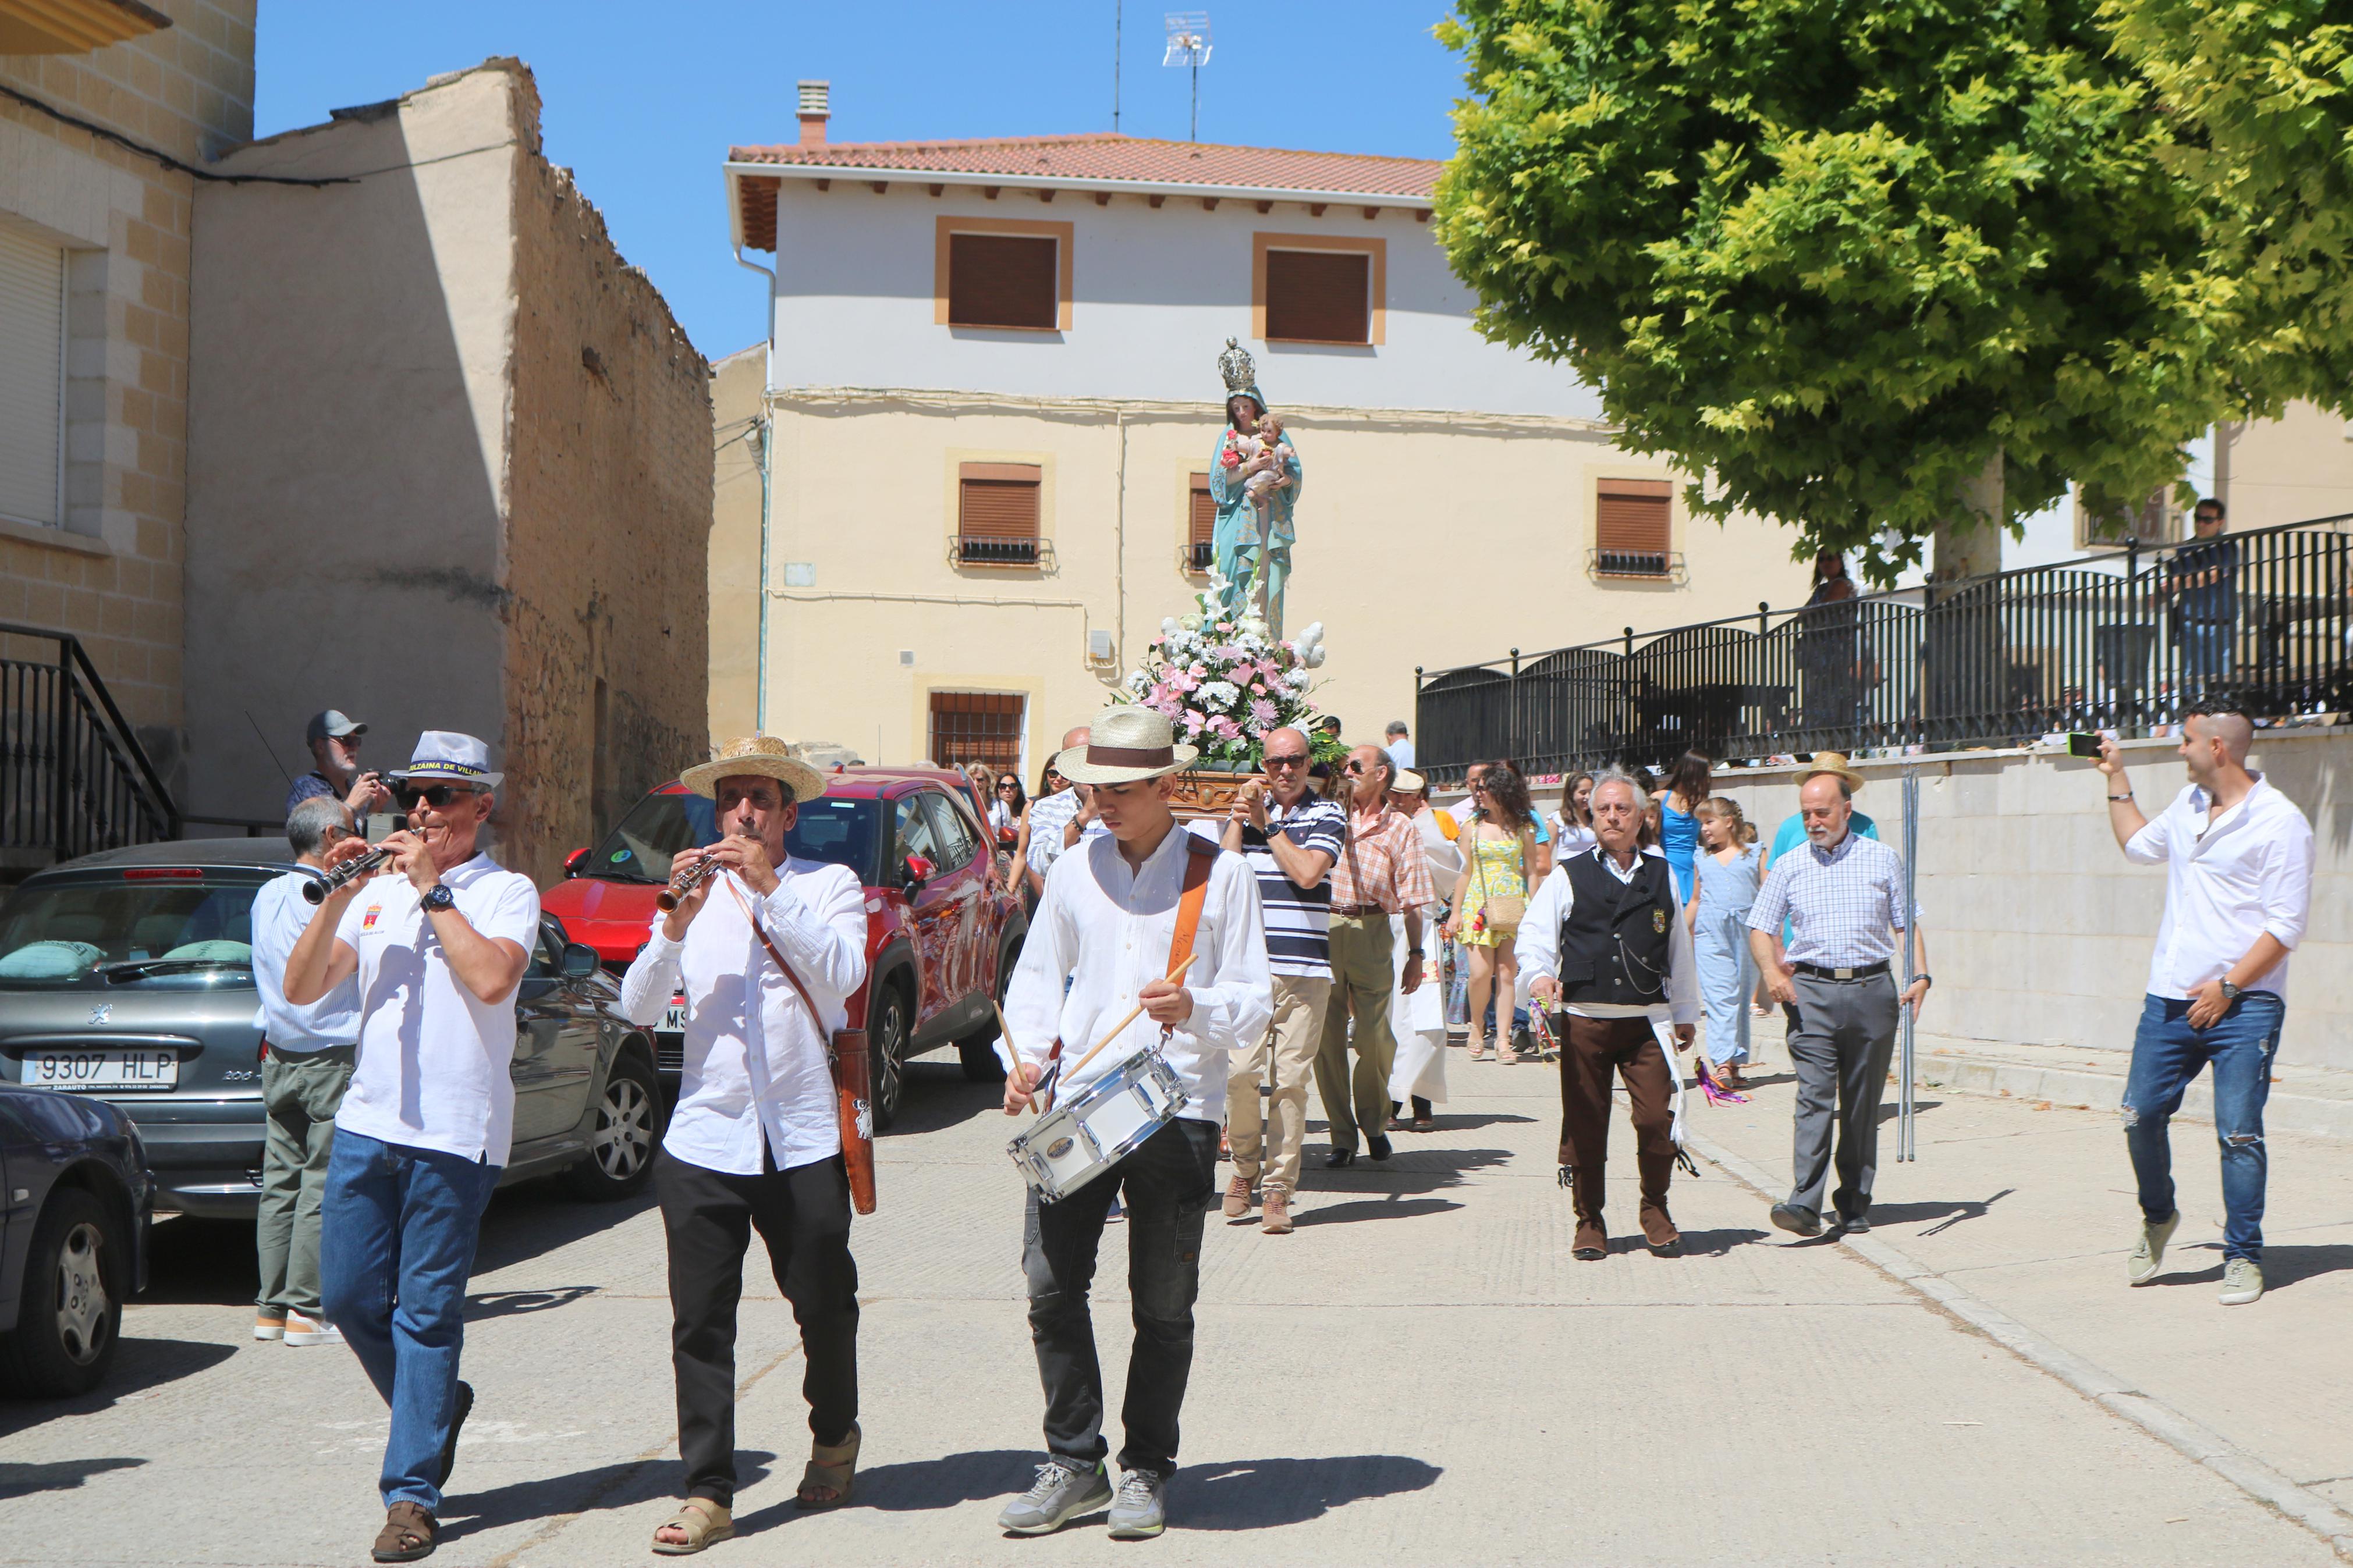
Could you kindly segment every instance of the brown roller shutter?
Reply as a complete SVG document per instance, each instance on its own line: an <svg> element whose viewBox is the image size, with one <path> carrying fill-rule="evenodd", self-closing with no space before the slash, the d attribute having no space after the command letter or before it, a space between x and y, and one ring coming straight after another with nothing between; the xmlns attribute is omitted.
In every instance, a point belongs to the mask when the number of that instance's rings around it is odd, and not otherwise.
<svg viewBox="0 0 2353 1568"><path fill-rule="evenodd" d="M948 318L950 325L1051 330L1058 328L1057 241L1052 237L955 232L949 241Z"/></svg>
<svg viewBox="0 0 2353 1568"><path fill-rule="evenodd" d="M1664 575L1669 572L1672 483L1666 481L1605 479L1599 482L1596 531L1597 570L1603 574Z"/></svg>
<svg viewBox="0 0 2353 1568"><path fill-rule="evenodd" d="M1019 769L1025 700L1021 695L935 691L930 694L933 762L943 768L960 768L965 762L979 761L1000 773L1014 773Z"/></svg>
<svg viewBox="0 0 2353 1568"><path fill-rule="evenodd" d="M1271 249L1266 253L1265 331L1267 339L1366 345L1370 342L1370 256L1362 252Z"/></svg>
<svg viewBox="0 0 2353 1568"><path fill-rule="evenodd" d="M1188 544L1187 563L1189 570L1205 573L1213 563L1216 510L1210 489L1210 477L1205 471L1191 474L1188 500Z"/></svg>
<svg viewBox="0 0 2353 1568"><path fill-rule="evenodd" d="M1038 465L969 463L959 466L959 561L973 564L1034 564L1038 558L1040 509L1041 470Z"/></svg>

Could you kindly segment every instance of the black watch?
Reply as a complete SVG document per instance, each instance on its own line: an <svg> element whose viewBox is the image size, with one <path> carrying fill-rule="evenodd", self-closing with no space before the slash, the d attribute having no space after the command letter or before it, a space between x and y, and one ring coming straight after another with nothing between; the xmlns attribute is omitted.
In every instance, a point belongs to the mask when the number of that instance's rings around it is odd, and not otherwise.
<svg viewBox="0 0 2353 1568"><path fill-rule="evenodd" d="M2222 978L2220 982L2221 990L2227 1003L2234 1003L2244 994L2243 988L2234 984L2226 978Z"/></svg>
<svg viewBox="0 0 2353 1568"><path fill-rule="evenodd" d="M444 884L438 883L421 896L420 902L422 908L429 913L451 910L454 906L454 893Z"/></svg>

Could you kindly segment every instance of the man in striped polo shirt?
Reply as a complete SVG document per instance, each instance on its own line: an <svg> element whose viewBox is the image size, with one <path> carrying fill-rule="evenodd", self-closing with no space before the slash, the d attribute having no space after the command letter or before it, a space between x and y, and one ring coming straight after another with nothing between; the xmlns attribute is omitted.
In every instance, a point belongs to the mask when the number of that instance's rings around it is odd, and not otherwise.
<svg viewBox="0 0 2353 1568"><path fill-rule="evenodd" d="M1291 1200L1297 1190L1308 1090L1332 982L1328 946L1331 870L1345 843L1346 816L1338 804L1314 796L1309 789L1310 745L1303 731L1282 727L1263 738L1263 764L1270 782L1245 784L1224 826L1223 847L1244 855L1258 880L1274 997L1274 1019L1258 1047L1230 1053L1227 1121L1234 1168L1222 1209L1230 1220L1247 1217L1254 1184L1263 1191L1262 1229L1270 1235L1292 1232ZM1261 1110L1258 1089L1271 1064L1273 1081L1271 1126Z"/></svg>

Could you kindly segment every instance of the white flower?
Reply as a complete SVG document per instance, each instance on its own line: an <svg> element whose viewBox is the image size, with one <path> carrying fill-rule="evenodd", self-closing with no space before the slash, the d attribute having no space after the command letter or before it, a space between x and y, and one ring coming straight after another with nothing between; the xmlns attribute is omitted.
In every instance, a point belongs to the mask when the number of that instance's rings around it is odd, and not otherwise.
<svg viewBox="0 0 2353 1568"><path fill-rule="evenodd" d="M1285 672L1282 678L1285 685L1296 691L1304 691L1312 682L1305 668L1294 668Z"/></svg>
<svg viewBox="0 0 2353 1568"><path fill-rule="evenodd" d="M1203 624L1201 616L1198 613L1187 615L1179 619L1179 626L1186 632L1198 632Z"/></svg>
<svg viewBox="0 0 2353 1568"><path fill-rule="evenodd" d="M1199 689L1198 696L1204 704L1221 710L1232 708L1240 697L1239 689L1231 682L1220 679L1206 682Z"/></svg>

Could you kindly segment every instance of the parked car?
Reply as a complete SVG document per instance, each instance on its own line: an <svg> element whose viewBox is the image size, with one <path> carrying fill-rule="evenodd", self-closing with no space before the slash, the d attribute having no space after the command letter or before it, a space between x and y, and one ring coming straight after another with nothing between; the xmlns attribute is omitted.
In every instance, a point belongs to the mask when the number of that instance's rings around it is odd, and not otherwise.
<svg viewBox="0 0 2353 1568"><path fill-rule="evenodd" d="M5 1173L7 1202L0 1206L0 1382L12 1393L51 1398L86 1393L101 1384L115 1357L124 1300L145 1288L152 1181L143 1147L131 1119L103 1101L0 1084L0 1173Z"/></svg>
<svg viewBox="0 0 2353 1568"><path fill-rule="evenodd" d="M826 796L803 805L786 843L792 856L847 865L858 874L867 892L869 976L864 990L849 1002L849 1025L869 1030L876 1126L889 1127L902 1107L907 1059L953 1043L967 1078L979 1082L999 1079L995 1014L1020 951L1027 921L1018 898L996 883L993 848L984 829L986 805L962 773L925 767L856 767L829 773ZM672 783L646 795L596 848L576 850L566 859L567 880L543 890L543 902L617 974L625 971L646 940L676 853L717 841L716 803ZM680 1003L656 1035L665 1078L674 1080L681 1065L683 1010Z"/></svg>
<svg viewBox="0 0 2353 1568"><path fill-rule="evenodd" d="M0 903L0 1079L119 1107L136 1122L156 1177L155 1208L198 1215L248 1218L257 1212L264 1137L257 993L250 966L251 903L261 886L294 867L290 845L283 839L189 839L90 854L35 874ZM617 988L590 949L569 942L559 921L548 917L516 996L514 1142L503 1182L559 1173L587 1198L625 1197L646 1182L662 1115L652 1040L617 1015Z"/></svg>

